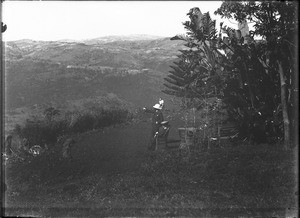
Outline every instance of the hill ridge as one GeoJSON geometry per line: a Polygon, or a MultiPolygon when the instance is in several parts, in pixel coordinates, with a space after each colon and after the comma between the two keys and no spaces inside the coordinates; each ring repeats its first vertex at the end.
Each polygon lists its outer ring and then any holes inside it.
{"type": "Polygon", "coordinates": [[[21,40],[6,43],[5,52],[7,109],[13,109],[24,107],[30,107],[35,104],[41,104],[47,102],[66,102],[69,100],[92,99],[109,93],[113,93],[120,99],[138,106],[147,105],[151,105],[160,97],[169,98],[162,93],[164,78],[170,69],[169,67],[176,58],[178,51],[182,46],[182,42],[178,41],[172,41],[167,38],[159,38],[154,40],[146,40],[118,41],[103,43],[90,44],[76,41],[72,42],[21,40]]]}

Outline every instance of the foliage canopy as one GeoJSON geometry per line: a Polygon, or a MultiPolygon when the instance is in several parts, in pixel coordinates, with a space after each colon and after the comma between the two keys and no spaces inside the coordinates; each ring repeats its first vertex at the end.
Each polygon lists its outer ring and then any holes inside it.
{"type": "Polygon", "coordinates": [[[194,103],[189,105],[201,109],[207,99],[221,100],[225,106],[230,118],[240,125],[241,134],[249,138],[254,137],[259,142],[265,142],[267,138],[276,140],[284,138],[286,142],[291,140],[292,134],[291,130],[297,124],[291,119],[295,114],[295,98],[297,94],[296,83],[296,47],[297,25],[298,21],[296,17],[295,2],[223,2],[222,6],[214,13],[226,18],[234,18],[241,24],[247,22],[255,22],[254,30],[247,33],[224,26],[220,24],[219,35],[215,23],[210,17],[209,13],[202,14],[199,8],[192,8],[188,13],[190,20],[182,23],[187,31],[186,35],[177,35],[170,40],[184,40],[186,49],[181,51],[168,76],[165,84],[166,88],[165,93],[188,99],[194,103]],[[261,36],[261,40],[254,39],[261,36]]]}

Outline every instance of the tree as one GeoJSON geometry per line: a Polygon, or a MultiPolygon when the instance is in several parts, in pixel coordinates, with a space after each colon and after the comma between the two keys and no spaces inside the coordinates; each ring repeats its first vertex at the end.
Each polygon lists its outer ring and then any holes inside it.
{"type": "Polygon", "coordinates": [[[203,113],[196,113],[198,114],[202,114],[204,121],[201,126],[205,127],[205,132],[209,132],[214,131],[215,124],[223,119],[215,120],[216,114],[221,115],[224,113],[220,99],[226,78],[222,75],[222,71],[226,71],[228,67],[224,62],[224,57],[217,48],[218,39],[214,21],[210,17],[209,13],[202,14],[199,8],[192,8],[188,14],[190,17],[190,21],[183,22],[186,30],[187,30],[187,35],[178,35],[170,39],[173,40],[183,40],[185,43],[186,49],[180,50],[177,61],[174,62],[174,65],[170,66],[173,69],[168,73],[170,73],[165,79],[166,83],[164,84],[166,88],[163,92],[182,98],[184,109],[195,108],[203,113]]]}
{"type": "MultiPolygon", "coordinates": [[[[188,14],[191,20],[184,23],[187,33],[186,37],[182,35],[173,37],[171,40],[184,40],[187,49],[179,51],[182,53],[178,56],[178,61],[174,62],[175,66],[171,66],[173,69],[165,80],[173,85],[165,84],[168,89],[164,91],[165,93],[187,98],[193,102],[197,99],[197,109],[203,108],[209,101],[211,108],[215,108],[216,104],[210,100],[214,99],[216,103],[221,99],[226,103],[228,111],[233,111],[240,108],[248,108],[248,96],[243,87],[240,74],[242,70],[239,71],[236,66],[240,66],[236,60],[235,56],[240,56],[234,46],[237,39],[234,31],[229,28],[222,28],[229,34],[230,43],[223,42],[221,38],[217,36],[217,31],[215,27],[215,21],[211,20],[209,13],[202,14],[199,8],[192,8],[188,14]]],[[[245,120],[246,117],[241,118],[245,120]]]]}
{"type": "Polygon", "coordinates": [[[296,62],[297,55],[296,55],[298,28],[297,7],[299,6],[294,2],[284,2],[265,1],[261,2],[224,2],[221,6],[215,13],[227,18],[233,18],[241,22],[242,21],[255,22],[254,31],[251,32],[252,36],[261,36],[263,40],[259,44],[260,49],[256,52],[267,76],[277,78],[272,81],[275,88],[274,92],[281,94],[276,98],[281,100],[276,103],[277,108],[281,108],[282,118],[284,126],[284,138],[286,149],[289,144],[293,135],[291,129],[295,129],[297,124],[292,117],[294,117],[296,104],[295,99],[298,94],[296,85],[296,62]]]}
{"type": "MultiPolygon", "coordinates": [[[[243,36],[239,30],[235,30],[222,25],[220,25],[220,31],[225,32],[228,37],[217,36],[215,26],[208,13],[202,14],[198,8],[192,8],[188,14],[191,19],[183,24],[187,30],[187,35],[182,35],[171,38],[174,40],[185,40],[187,49],[180,52],[179,59],[166,79],[166,81],[173,85],[165,84],[167,88],[166,93],[183,97],[183,93],[187,93],[186,97],[193,99],[202,99],[206,97],[221,99],[225,104],[230,117],[235,120],[241,125],[241,130],[245,130],[244,135],[249,137],[251,134],[259,142],[264,142],[267,136],[260,133],[265,133],[270,136],[277,137],[282,133],[281,128],[283,119],[278,120],[278,114],[281,113],[285,121],[285,131],[284,138],[287,146],[290,137],[289,122],[286,111],[291,111],[292,104],[289,103],[284,106],[284,98],[288,92],[282,92],[288,90],[290,95],[287,99],[292,100],[292,95],[291,86],[282,84],[287,84],[287,80],[294,85],[292,77],[294,73],[293,65],[294,57],[285,55],[281,60],[273,54],[274,46],[278,49],[274,43],[270,48],[269,42],[264,39],[259,41],[252,39],[256,32],[252,32],[249,36],[243,36]],[[290,106],[290,110],[285,109],[290,106]]],[[[250,18],[255,15],[247,15],[247,13],[258,13],[262,18],[267,19],[265,14],[267,4],[263,4],[262,9],[256,7],[256,10],[250,8],[263,3],[259,3],[224,2],[221,7],[216,12],[228,18],[235,17],[240,23],[250,18]],[[245,4],[249,6],[248,11],[244,8],[245,4]],[[235,10],[236,15],[231,11],[235,10]]],[[[284,22],[281,27],[285,31],[287,35],[295,33],[291,21],[280,22],[284,22]]],[[[257,33],[264,33],[262,28],[255,24],[257,33]]],[[[285,6],[290,10],[290,5],[285,6]]],[[[286,11],[282,7],[281,11],[286,11]]],[[[268,28],[265,32],[269,32],[268,28]]],[[[292,50],[292,46],[288,49],[292,50]]]]}
{"type": "Polygon", "coordinates": [[[221,83],[218,73],[219,69],[215,67],[217,60],[215,50],[215,46],[211,43],[216,43],[217,35],[216,37],[215,21],[211,20],[209,13],[202,14],[199,8],[192,8],[189,13],[191,21],[187,21],[183,24],[188,31],[186,36],[182,35],[178,35],[170,39],[173,40],[182,40],[186,42],[184,45],[188,48],[182,51],[181,49],[177,61],[175,61],[173,66],[169,66],[172,68],[169,75],[164,79],[168,82],[164,84],[168,89],[162,91],[168,94],[191,99],[200,99],[216,97],[221,83]]]}

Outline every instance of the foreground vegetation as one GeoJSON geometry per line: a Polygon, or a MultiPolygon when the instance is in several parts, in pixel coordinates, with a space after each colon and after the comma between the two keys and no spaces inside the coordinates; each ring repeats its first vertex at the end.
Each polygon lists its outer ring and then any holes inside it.
{"type": "Polygon", "coordinates": [[[69,135],[73,134],[82,133],[90,130],[103,128],[109,126],[118,124],[132,120],[132,116],[127,109],[119,108],[111,108],[107,109],[101,108],[94,108],[93,110],[72,112],[66,112],[64,116],[59,116],[60,112],[53,108],[49,108],[45,110],[45,118],[41,119],[36,118],[32,120],[27,120],[23,126],[17,125],[15,129],[16,134],[31,141],[32,144],[51,143],[55,143],[59,137],[65,134],[69,135]]]}
{"type": "MultiPolygon", "coordinates": [[[[294,121],[297,116],[297,100],[298,92],[296,87],[297,75],[297,47],[298,19],[296,15],[298,5],[294,2],[278,2],[224,1],[219,9],[214,12],[223,18],[234,19],[238,25],[238,30],[225,26],[222,21],[219,27],[216,26],[216,21],[211,18],[209,12],[202,14],[201,8],[194,7],[187,13],[189,20],[183,23],[187,34],[174,36],[170,39],[183,41],[186,48],[180,51],[178,58],[174,63],[169,74],[165,79],[165,93],[182,98],[188,107],[199,109],[208,108],[213,112],[221,102],[223,108],[227,111],[230,119],[238,123],[243,132],[244,137],[251,138],[263,142],[268,137],[275,141],[284,141],[283,145],[287,149],[297,144],[296,138],[298,123],[294,121]],[[254,23],[253,27],[249,31],[248,23],[254,23]]],[[[211,112],[208,116],[214,116],[211,112]]]]}
{"type": "MultiPolygon", "coordinates": [[[[29,163],[16,164],[11,166],[8,181],[9,187],[7,195],[7,213],[13,214],[28,213],[45,216],[131,216],[191,216],[195,217],[204,216],[208,217],[217,216],[221,217],[242,215],[248,217],[282,217],[294,210],[296,205],[295,190],[295,161],[294,152],[283,150],[282,146],[262,144],[258,146],[240,144],[238,147],[214,148],[204,151],[194,151],[187,155],[176,149],[161,151],[151,154],[144,153],[136,164],[140,166],[138,170],[133,170],[117,172],[97,173],[90,173],[83,177],[76,177],[74,172],[60,175],[59,177],[47,177],[47,180],[43,179],[47,173],[51,173],[53,169],[65,168],[70,171],[74,170],[74,166],[61,160],[43,156],[34,159],[29,163]]],[[[124,164],[128,161],[123,159],[124,164]]]]}

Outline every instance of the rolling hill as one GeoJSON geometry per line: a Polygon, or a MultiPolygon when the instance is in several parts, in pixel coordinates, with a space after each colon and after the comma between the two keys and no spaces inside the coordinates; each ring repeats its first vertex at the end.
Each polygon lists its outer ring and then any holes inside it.
{"type": "Polygon", "coordinates": [[[9,111],[24,107],[32,107],[33,105],[52,104],[65,104],[69,102],[96,98],[110,94],[112,94],[121,100],[138,107],[153,105],[160,96],[167,100],[171,97],[164,95],[161,91],[163,88],[163,79],[169,71],[169,67],[176,58],[179,49],[183,46],[181,42],[176,41],[172,41],[168,38],[160,38],[155,36],[135,35],[126,37],[116,36],[98,38],[89,40],[79,41],[64,40],[58,41],[40,41],[26,40],[10,41],[5,43],[5,83],[6,109],[9,111]]]}

